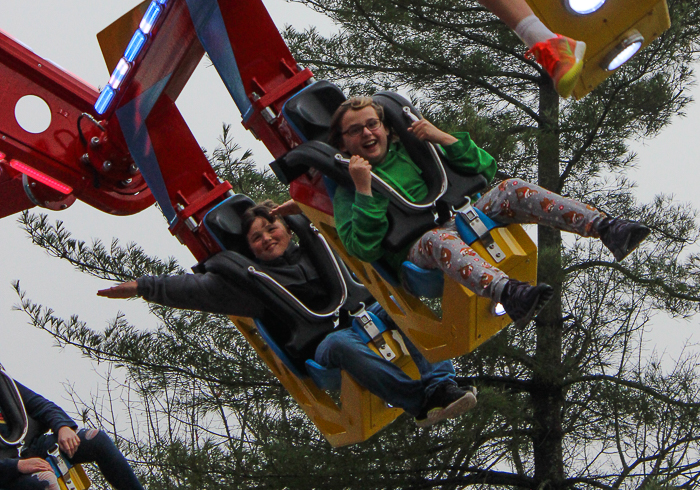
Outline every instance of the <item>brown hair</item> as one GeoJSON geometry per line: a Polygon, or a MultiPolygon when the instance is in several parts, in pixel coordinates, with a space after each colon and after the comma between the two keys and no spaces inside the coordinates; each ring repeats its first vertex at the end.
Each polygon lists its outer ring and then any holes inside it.
{"type": "Polygon", "coordinates": [[[268,199],[257,204],[245,210],[242,216],[242,227],[244,235],[246,237],[254,221],[259,217],[264,218],[267,222],[272,223],[276,221],[281,221],[287,229],[287,225],[281,217],[271,215],[271,210],[278,206],[276,203],[268,199]]]}
{"type": "Polygon", "coordinates": [[[340,147],[342,143],[342,132],[340,127],[341,121],[345,114],[350,110],[358,111],[371,105],[376,111],[380,121],[384,122],[384,110],[382,106],[375,102],[371,97],[363,96],[351,98],[342,103],[334,113],[331,119],[329,136],[328,141],[330,145],[336,148],[340,147]]]}

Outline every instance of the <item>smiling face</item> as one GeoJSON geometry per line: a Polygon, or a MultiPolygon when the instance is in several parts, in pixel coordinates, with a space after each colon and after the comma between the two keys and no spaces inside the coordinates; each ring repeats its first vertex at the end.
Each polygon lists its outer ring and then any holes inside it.
{"type": "Polygon", "coordinates": [[[291,240],[291,234],[285,226],[279,219],[269,223],[264,217],[257,217],[251,225],[246,237],[249,245],[255,257],[262,261],[270,261],[278,258],[282,256],[288,247],[291,240]]]}
{"type": "Polygon", "coordinates": [[[388,149],[388,132],[384,125],[380,124],[375,130],[369,130],[366,126],[373,120],[381,120],[375,109],[371,106],[367,106],[359,110],[350,109],[343,116],[340,122],[340,130],[342,134],[342,143],[339,149],[352,155],[357,155],[367,160],[369,163],[374,164],[382,162],[386,156],[388,149]],[[346,132],[354,128],[362,128],[359,134],[352,136],[346,132]]]}

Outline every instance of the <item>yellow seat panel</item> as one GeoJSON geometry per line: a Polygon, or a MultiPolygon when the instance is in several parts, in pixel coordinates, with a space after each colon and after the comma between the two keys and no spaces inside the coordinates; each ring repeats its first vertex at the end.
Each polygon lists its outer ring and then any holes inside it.
{"type": "MultiPolygon", "coordinates": [[[[268,346],[257,332],[254,322],[249,318],[230,316],[231,320],[286,389],[333,447],[338,447],[358,443],[366,440],[396,419],[404,411],[397,408],[390,408],[385,402],[362,387],[346,371],[341,371],[342,378],[339,404],[325,391],[321,389],[309,378],[301,379],[293,374],[268,346]]],[[[399,334],[388,331],[383,333],[384,338],[397,355],[394,363],[413,379],[419,379],[420,375],[414,362],[394,336],[399,334]]],[[[369,346],[376,352],[374,345],[369,346]]]]}
{"type": "MultiPolygon", "coordinates": [[[[86,490],[91,486],[91,482],[82,466],[78,464],[79,465],[73,465],[69,470],[69,475],[72,483],[75,490],[86,490]]],[[[57,477],[58,482],[60,490],[69,490],[68,486],[65,481],[65,477],[57,477]]]]}
{"type": "MultiPolygon", "coordinates": [[[[297,202],[306,216],[312,221],[351,270],[383,307],[406,335],[431,363],[462,356],[472,351],[511,322],[507,315],[497,316],[492,314],[492,300],[479,296],[446,276],[442,302],[442,318],[437,317],[422,301],[403,290],[389,285],[372,266],[349,255],[344,248],[336,231],[333,217],[301,202],[297,202]]],[[[537,247],[519,224],[492,229],[492,235],[507,257],[496,265],[480,243],[476,242],[472,246],[481,256],[513,278],[535,284],[537,269],[537,247]]]]}
{"type": "Polygon", "coordinates": [[[627,36],[635,29],[645,38],[641,50],[670,27],[670,19],[666,0],[609,0],[596,12],[585,15],[579,15],[568,11],[560,0],[527,0],[536,15],[554,32],[585,42],[587,46],[582,74],[573,94],[576,99],[582,98],[606,79],[612,72],[603,69],[600,65],[607,55],[627,36]]]}

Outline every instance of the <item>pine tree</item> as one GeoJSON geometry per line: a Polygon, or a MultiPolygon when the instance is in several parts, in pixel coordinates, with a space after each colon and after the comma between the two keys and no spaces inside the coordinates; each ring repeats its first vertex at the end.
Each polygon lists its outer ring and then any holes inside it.
{"type": "Polygon", "coordinates": [[[617,265],[596,241],[568,237],[565,243],[559,230],[538,227],[539,266],[538,280],[553,285],[557,293],[530,330],[500,335],[462,363],[477,385],[489,386],[474,417],[482,416],[458,451],[437,450],[442,439],[428,447],[441,454],[433,463],[446,465],[438,474],[429,463],[420,474],[430,481],[458,485],[474,483],[545,488],[683,483],[697,479],[697,351],[665,373],[654,359],[640,357],[647,320],[658,310],[681,316],[693,314],[699,306],[697,257],[687,249],[698,238],[693,210],[662,195],[649,204],[637,204],[625,172],[635,161],[626,144],[630,139],[655,136],[690,100],[686,90],[692,79],[691,63],[697,60],[699,8],[693,2],[669,0],[673,28],[581,102],[561,101],[541,68],[523,56],[525,48],[509,30],[475,2],[419,0],[301,0],[305,4],[330,16],[342,29],[327,40],[312,29],[301,33],[289,27],[285,33],[299,61],[354,94],[390,89],[407,91],[430,119],[448,130],[466,130],[500,162],[500,177],[518,177],[592,205],[612,216],[623,216],[650,224],[654,236],[637,255],[617,265]]]}
{"type": "MultiPolygon", "coordinates": [[[[694,210],[662,194],[649,203],[637,203],[626,170],[635,163],[627,141],[656,135],[691,101],[687,93],[698,46],[700,7],[688,0],[669,0],[673,27],[581,102],[561,101],[537,65],[523,57],[524,49],[510,31],[475,2],[444,0],[317,0],[304,3],[327,14],[343,28],[327,40],[313,30],[301,32],[288,28],[285,34],[299,62],[311,67],[318,78],[333,80],[353,95],[387,88],[408,92],[429,119],[449,131],[466,130],[499,161],[500,177],[518,177],[591,204],[613,216],[619,215],[646,222],[654,231],[639,251],[618,265],[596,240],[580,239],[543,228],[538,230],[539,262],[538,279],[555,287],[556,295],[534,324],[522,331],[505,330],[470,355],[456,361],[461,380],[480,386],[479,406],[459,420],[422,431],[406,416],[364,444],[332,450],[223,317],[152,307],[162,326],[155,332],[144,332],[120,316],[108,330],[96,331],[74,317],[65,321],[23,296],[22,305],[36,326],[46,329],[63,345],[74,345],[94,359],[115,361],[126,368],[130,392],[139,396],[131,408],[137,421],[127,448],[149,468],[149,488],[460,488],[465,486],[535,488],[665,488],[694,486],[698,478],[700,385],[697,349],[692,347],[673,365],[646,355],[645,333],[655,312],[685,317],[695,314],[700,299],[697,258],[690,249],[698,234],[694,210]]],[[[26,215],[21,220],[34,242],[90,274],[119,281],[146,274],[181,271],[176,264],[148,257],[137,247],[86,245],[40,216],[26,215]]],[[[234,177],[243,182],[258,182],[248,168],[234,177]]],[[[109,411],[97,408],[93,415],[107,417],[109,411]]]]}

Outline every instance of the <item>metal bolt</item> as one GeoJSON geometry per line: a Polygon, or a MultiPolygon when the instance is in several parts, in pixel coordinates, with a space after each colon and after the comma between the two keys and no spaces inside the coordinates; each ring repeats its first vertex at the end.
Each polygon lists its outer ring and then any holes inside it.
{"type": "Polygon", "coordinates": [[[81,156],[81,162],[85,164],[89,164],[91,163],[90,158],[88,153],[86,153],[81,156]]]}
{"type": "Polygon", "coordinates": [[[194,218],[190,216],[190,217],[185,220],[185,223],[189,229],[193,232],[197,230],[198,226],[198,225],[194,218]]]}
{"type": "Polygon", "coordinates": [[[262,110],[261,114],[268,124],[270,124],[278,117],[270,107],[266,107],[262,110]]]}
{"type": "Polygon", "coordinates": [[[132,180],[134,179],[129,178],[124,180],[121,183],[122,185],[127,186],[132,183],[132,180]]]}
{"type": "Polygon", "coordinates": [[[60,207],[61,210],[67,209],[68,205],[64,204],[63,203],[60,207]]]}
{"type": "Polygon", "coordinates": [[[99,137],[95,136],[93,137],[92,137],[90,141],[91,145],[93,148],[98,146],[100,145],[100,141],[99,137]]]}
{"type": "Polygon", "coordinates": [[[112,167],[112,163],[108,160],[103,163],[102,167],[105,172],[109,171],[112,167]]]}
{"type": "Polygon", "coordinates": [[[31,187],[36,187],[36,182],[33,182],[29,185],[31,185],[31,187]]]}
{"type": "Polygon", "coordinates": [[[129,168],[129,171],[132,175],[138,173],[139,171],[138,166],[134,163],[132,163],[129,168]]]}

